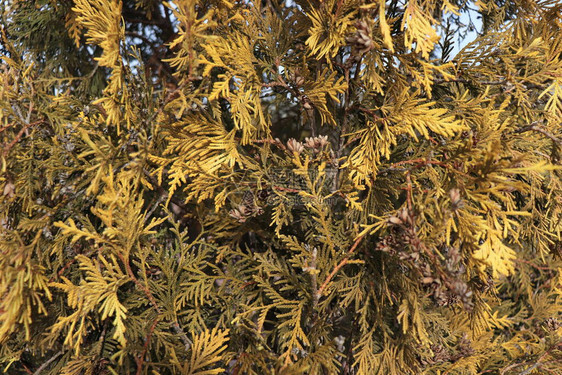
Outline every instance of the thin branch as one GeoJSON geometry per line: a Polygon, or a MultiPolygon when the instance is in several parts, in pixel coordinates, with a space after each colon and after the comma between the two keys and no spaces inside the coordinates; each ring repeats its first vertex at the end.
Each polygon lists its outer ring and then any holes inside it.
{"type": "Polygon", "coordinates": [[[107,331],[107,326],[108,320],[105,320],[103,324],[103,327],[102,332],[98,341],[100,342],[100,347],[98,353],[98,357],[102,357],[105,341],[105,339],[107,331]]]}
{"type": "Polygon", "coordinates": [[[537,269],[540,270],[556,271],[558,269],[546,266],[540,266],[533,263],[527,260],[521,259],[517,259],[514,261],[522,263],[527,264],[532,267],[537,269]]]}
{"type": "Polygon", "coordinates": [[[283,150],[287,150],[287,149],[285,145],[283,145],[283,143],[276,139],[261,139],[259,140],[253,140],[252,143],[258,144],[262,144],[267,143],[278,146],[279,148],[283,150]]]}
{"type": "Polygon", "coordinates": [[[273,191],[274,190],[283,191],[289,193],[298,193],[302,191],[302,190],[299,189],[289,188],[278,186],[272,186],[273,191]]]}
{"type": "Polygon", "coordinates": [[[537,368],[543,364],[539,361],[532,366],[520,373],[519,375],[526,375],[530,373],[537,368]]]}
{"type": "Polygon", "coordinates": [[[163,192],[156,197],[155,201],[151,206],[151,207],[148,211],[145,216],[144,220],[145,224],[148,220],[153,214],[160,204],[166,199],[167,199],[168,195],[166,191],[163,192]]]}
{"type": "Polygon", "coordinates": [[[147,352],[150,341],[156,326],[159,320],[157,317],[153,322],[151,326],[143,347],[143,351],[142,353],[138,359],[136,359],[137,364],[137,368],[136,375],[141,375],[143,363],[144,363],[144,358],[147,352]]]}
{"type": "Polygon", "coordinates": [[[322,296],[324,291],[327,287],[330,282],[340,269],[349,262],[349,258],[356,249],[361,241],[364,237],[364,235],[357,238],[350,249],[346,254],[344,259],[343,259],[337,264],[318,290],[317,295],[317,300],[322,296]]]}
{"type": "Polygon", "coordinates": [[[22,128],[16,136],[9,144],[5,146],[3,151],[3,155],[6,156],[10,150],[17,142],[21,140],[22,137],[30,127],[43,123],[44,123],[44,120],[40,120],[35,122],[27,124],[23,127],[22,128]]]}
{"type": "Polygon", "coordinates": [[[25,363],[21,363],[21,364],[23,367],[24,371],[28,374],[33,375],[33,373],[28,367],[25,363]]]}
{"type": "Polygon", "coordinates": [[[78,79],[91,79],[94,75],[98,69],[99,67],[99,63],[97,60],[92,68],[92,69],[87,75],[83,77],[79,77],[78,79]]]}
{"type": "Polygon", "coordinates": [[[413,213],[412,208],[412,189],[411,174],[409,170],[406,173],[406,179],[407,185],[405,189],[407,193],[407,205],[409,214],[409,218],[413,223],[413,219],[412,217],[413,213]]]}
{"type": "Polygon", "coordinates": [[[34,375],[38,375],[54,361],[60,356],[63,354],[63,351],[59,351],[53,356],[41,365],[33,374],[34,375]]]}
{"type": "Polygon", "coordinates": [[[416,159],[406,160],[391,164],[389,168],[395,168],[395,167],[407,164],[415,164],[418,166],[434,165],[438,165],[444,167],[448,167],[448,164],[445,163],[440,161],[430,160],[419,158],[420,159],[416,159]]]}
{"type": "Polygon", "coordinates": [[[357,109],[371,116],[376,121],[384,121],[386,118],[378,115],[373,111],[367,108],[360,106],[356,106],[357,109]]]}
{"type": "Polygon", "coordinates": [[[562,147],[562,139],[559,138],[554,135],[547,130],[540,126],[538,121],[536,121],[528,125],[524,126],[514,132],[517,133],[521,133],[529,131],[535,131],[540,133],[549,138],[553,141],[558,144],[559,147],[562,147]]]}
{"type": "Polygon", "coordinates": [[[25,119],[25,124],[29,124],[31,120],[32,112],[33,112],[34,104],[33,102],[30,102],[27,115],[25,119]]]}
{"type": "Polygon", "coordinates": [[[14,126],[14,123],[8,123],[7,125],[0,127],[0,133],[1,133],[11,127],[14,126]]]}
{"type": "Polygon", "coordinates": [[[264,88],[281,87],[285,88],[289,90],[290,88],[285,84],[277,81],[273,81],[269,83],[262,83],[261,87],[262,86],[264,88]]]}

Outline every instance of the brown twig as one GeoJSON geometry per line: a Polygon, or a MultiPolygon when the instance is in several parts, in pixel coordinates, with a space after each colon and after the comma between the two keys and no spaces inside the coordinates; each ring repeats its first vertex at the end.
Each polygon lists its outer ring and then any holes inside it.
{"type": "Polygon", "coordinates": [[[553,141],[558,144],[559,147],[562,147],[562,139],[559,138],[554,135],[547,130],[540,126],[538,121],[536,121],[528,125],[524,126],[514,132],[519,133],[521,133],[529,131],[535,131],[540,133],[549,138],[553,141]]]}
{"type": "Polygon", "coordinates": [[[406,160],[391,164],[390,168],[394,168],[398,166],[410,164],[414,164],[419,166],[434,165],[438,165],[444,167],[448,167],[449,165],[443,162],[434,160],[429,160],[420,158],[418,159],[406,160]]]}
{"type": "Polygon", "coordinates": [[[405,189],[407,194],[406,199],[407,197],[407,205],[409,212],[410,216],[409,217],[413,222],[413,216],[412,218],[413,213],[412,208],[412,188],[411,175],[409,169],[406,173],[406,179],[407,185],[405,189]]]}
{"type": "Polygon", "coordinates": [[[302,191],[302,190],[292,188],[288,188],[277,186],[272,186],[273,190],[277,190],[286,192],[291,193],[298,193],[302,191]]]}
{"type": "Polygon", "coordinates": [[[159,320],[158,317],[153,321],[148,334],[146,338],[145,342],[143,346],[143,351],[139,358],[136,359],[137,364],[137,368],[136,375],[140,375],[141,373],[145,355],[146,355],[151,338],[157,324],[159,320]]]}
{"type": "Polygon", "coordinates": [[[283,150],[287,150],[286,146],[283,143],[276,139],[259,139],[257,140],[253,140],[252,143],[259,144],[263,144],[267,143],[278,146],[279,148],[283,150]]]}
{"type": "MultiPolygon", "coordinates": [[[[49,280],[49,283],[54,281],[56,277],[60,278],[65,271],[78,260],[75,257],[71,259],[57,272],[56,276],[52,276],[49,280]]],[[[99,248],[92,250],[82,253],[78,254],[82,254],[87,257],[90,257],[93,252],[102,250],[102,248],[99,248]]]]}
{"type": "Polygon", "coordinates": [[[521,259],[517,259],[514,261],[527,264],[532,267],[537,269],[540,270],[556,271],[556,269],[551,267],[545,266],[540,266],[533,263],[527,260],[521,259]]]}
{"type": "Polygon", "coordinates": [[[59,351],[40,366],[33,374],[34,375],[39,375],[41,372],[61,355],[63,354],[63,351],[59,351]]]}
{"type": "Polygon", "coordinates": [[[22,362],[22,366],[24,370],[27,374],[33,375],[33,372],[23,363],[22,362]]]}
{"type": "Polygon", "coordinates": [[[14,139],[6,146],[5,146],[3,151],[3,155],[6,156],[10,149],[19,141],[20,141],[23,135],[26,131],[28,129],[33,126],[40,124],[44,122],[44,120],[40,120],[35,122],[26,124],[18,133],[14,139]]]}
{"type": "Polygon", "coordinates": [[[355,251],[361,241],[364,237],[364,235],[357,238],[350,249],[346,254],[344,259],[343,259],[336,265],[332,271],[325,280],[318,290],[317,295],[317,300],[322,296],[324,291],[327,287],[330,282],[340,269],[348,263],[350,255],[355,251]]]}
{"type": "Polygon", "coordinates": [[[361,106],[356,107],[362,112],[363,112],[369,115],[374,118],[375,121],[384,121],[386,118],[378,115],[373,111],[361,106]]]}
{"type": "Polygon", "coordinates": [[[265,88],[278,87],[282,87],[288,89],[290,89],[289,88],[286,83],[284,83],[277,81],[273,81],[269,83],[262,83],[262,85],[261,86],[265,88]]]}
{"type": "Polygon", "coordinates": [[[9,123],[5,126],[0,127],[0,133],[1,133],[11,127],[15,125],[13,123],[9,123]]]}
{"type": "MultiPolygon", "coordinates": [[[[57,272],[57,277],[61,277],[65,270],[67,270],[70,266],[76,262],[76,258],[74,258],[70,260],[57,272]]],[[[54,276],[49,279],[49,282],[53,282],[55,280],[55,276],[54,276]]]]}

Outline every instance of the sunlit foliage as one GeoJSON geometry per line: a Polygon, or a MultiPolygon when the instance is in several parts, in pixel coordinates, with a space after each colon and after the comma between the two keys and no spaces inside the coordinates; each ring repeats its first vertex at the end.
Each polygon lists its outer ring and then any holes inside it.
{"type": "Polygon", "coordinates": [[[0,366],[8,374],[357,374],[562,374],[562,210],[560,150],[562,143],[562,6],[559,1],[423,1],[311,0],[279,1],[175,0],[5,0],[1,3],[0,128],[0,366]],[[478,15],[483,26],[479,36],[457,52],[453,46],[473,25],[462,23],[478,15]]]}

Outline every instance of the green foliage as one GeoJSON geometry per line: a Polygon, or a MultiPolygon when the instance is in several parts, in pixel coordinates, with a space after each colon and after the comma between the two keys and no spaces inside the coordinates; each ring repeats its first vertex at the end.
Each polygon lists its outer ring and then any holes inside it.
{"type": "Polygon", "coordinates": [[[562,144],[562,6],[555,0],[502,2],[322,0],[295,1],[97,0],[6,0],[1,3],[0,133],[0,366],[8,374],[471,374],[562,374],[562,193],[560,155],[562,144]],[[452,44],[470,28],[459,16],[482,16],[482,34],[452,57],[452,44]]]}

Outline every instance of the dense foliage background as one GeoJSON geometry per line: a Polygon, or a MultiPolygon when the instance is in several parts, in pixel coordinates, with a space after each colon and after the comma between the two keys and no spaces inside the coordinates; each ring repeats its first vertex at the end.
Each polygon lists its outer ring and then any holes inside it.
{"type": "Polygon", "coordinates": [[[560,154],[562,143],[562,5],[559,1],[361,0],[230,1],[224,0],[2,0],[1,4],[0,129],[0,366],[8,374],[200,374],[562,374],[562,208],[560,154]],[[481,35],[455,54],[455,42],[475,28],[470,17],[482,25],[481,35]]]}

